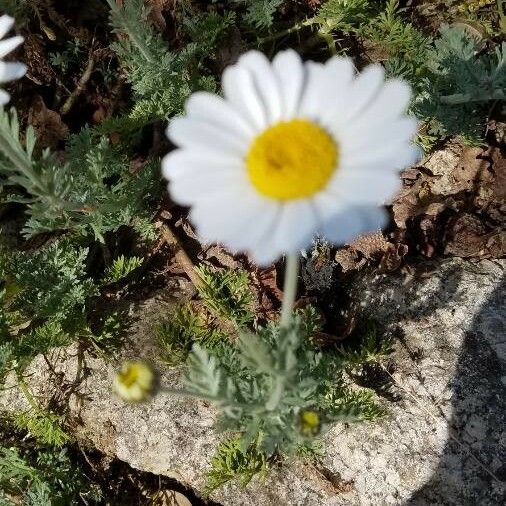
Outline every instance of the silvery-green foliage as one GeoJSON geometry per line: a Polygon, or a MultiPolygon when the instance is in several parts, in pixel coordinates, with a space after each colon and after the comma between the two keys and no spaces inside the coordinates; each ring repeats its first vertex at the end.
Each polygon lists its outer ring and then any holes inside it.
{"type": "Polygon", "coordinates": [[[65,172],[62,166],[58,165],[49,151],[44,151],[39,159],[34,159],[34,151],[36,140],[33,128],[29,127],[24,135],[25,139],[23,144],[17,113],[14,108],[9,112],[0,107],[0,190],[7,194],[6,200],[28,204],[28,212],[32,217],[41,213],[49,219],[58,219],[75,208],[67,199],[70,189],[71,179],[65,172]],[[21,187],[27,192],[27,196],[12,192],[21,187]],[[7,193],[8,189],[12,193],[7,193]]]}
{"type": "Polygon", "coordinates": [[[384,10],[357,29],[357,33],[362,37],[370,41],[384,52],[389,59],[392,58],[400,59],[404,65],[408,66],[411,74],[416,75],[426,62],[426,54],[431,40],[423,34],[410,23],[404,19],[399,12],[399,0],[388,0],[385,6],[384,10]]]}
{"type": "Polygon", "coordinates": [[[232,24],[234,17],[230,13],[222,17],[215,13],[197,15],[185,18],[183,26],[193,40],[177,51],[171,51],[161,35],[155,32],[148,19],[149,11],[142,0],[124,0],[122,8],[112,0],[108,0],[111,11],[111,22],[115,30],[122,35],[112,46],[125,70],[134,92],[135,106],[126,117],[114,118],[105,122],[103,129],[126,131],[136,130],[157,119],[166,119],[170,116],[181,111],[185,101],[194,90],[215,91],[216,86],[214,78],[205,70],[202,61],[210,55],[221,35],[232,24]]]}
{"type": "Polygon", "coordinates": [[[243,20],[248,24],[259,29],[266,29],[272,26],[274,20],[274,16],[279,7],[284,3],[284,0],[233,0],[237,4],[241,4],[246,6],[247,10],[243,20]]]}
{"type": "Polygon", "coordinates": [[[61,447],[71,439],[68,434],[62,429],[63,417],[36,407],[20,412],[14,412],[9,415],[14,426],[19,430],[27,431],[33,437],[42,444],[57,447],[61,447]]]}
{"type": "Polygon", "coordinates": [[[23,144],[16,111],[7,112],[0,108],[0,189],[7,200],[26,204],[28,217],[23,230],[26,236],[57,230],[72,230],[84,235],[92,234],[96,239],[103,241],[105,232],[117,230],[121,225],[130,225],[133,220],[149,216],[149,203],[158,197],[160,190],[158,160],[148,162],[136,175],[130,171],[127,153],[120,148],[114,148],[106,138],[97,136],[90,128],[70,137],[67,151],[68,161],[63,163],[58,162],[53,154],[46,149],[38,159],[34,154],[36,138],[32,127],[27,128],[23,144]]]}
{"type": "Polygon", "coordinates": [[[504,99],[506,86],[506,42],[489,54],[482,54],[478,51],[475,40],[461,28],[456,27],[442,26],[440,30],[440,36],[436,39],[427,56],[427,65],[428,75],[422,82],[423,89],[414,104],[414,110],[417,115],[427,120],[430,133],[441,135],[459,134],[473,138],[479,137],[485,126],[487,109],[493,101],[504,99]]]}
{"type": "Polygon", "coordinates": [[[219,445],[216,453],[211,462],[211,468],[206,477],[206,486],[205,491],[209,494],[231,480],[238,480],[241,486],[246,486],[252,479],[256,475],[265,476],[269,470],[268,460],[265,454],[257,449],[256,444],[251,444],[248,448],[244,449],[240,437],[233,437],[224,441],[219,445]]]}
{"type": "Polygon", "coordinates": [[[307,441],[308,437],[300,428],[300,415],[305,409],[317,412],[323,428],[332,422],[349,422],[373,418],[382,414],[370,396],[354,396],[343,381],[344,363],[336,353],[320,351],[311,344],[311,338],[316,330],[311,320],[300,317],[288,328],[281,328],[275,324],[270,324],[255,334],[245,333],[240,336],[237,344],[226,352],[210,352],[198,345],[194,346],[185,383],[188,393],[215,402],[221,413],[218,426],[221,430],[240,432],[242,448],[247,449],[255,440],[259,450],[269,455],[279,452],[285,454],[293,453],[299,444],[307,441]]]}
{"type": "Polygon", "coordinates": [[[54,242],[46,247],[36,251],[17,253],[11,256],[8,268],[8,273],[21,291],[12,305],[31,316],[36,315],[40,319],[45,319],[53,321],[65,322],[70,315],[84,314],[89,298],[97,293],[97,289],[92,280],[87,277],[85,263],[88,252],[87,248],[76,248],[66,240],[54,242]]]}
{"type": "Polygon", "coordinates": [[[166,319],[155,328],[155,334],[159,344],[163,352],[163,360],[170,365],[176,365],[185,362],[194,344],[197,343],[207,349],[214,349],[219,346],[228,346],[228,336],[211,322],[207,320],[200,314],[189,304],[185,304],[180,306],[166,319]]]}
{"type": "Polygon", "coordinates": [[[161,188],[159,184],[159,169],[157,160],[151,160],[136,173],[131,173],[128,154],[120,147],[113,147],[105,137],[98,136],[90,129],[86,128],[78,134],[71,136],[67,147],[68,161],[61,171],[70,181],[66,197],[71,203],[72,207],[58,217],[49,216],[42,208],[36,213],[34,211],[24,227],[28,236],[38,232],[62,229],[69,229],[84,235],[93,235],[97,240],[104,242],[104,233],[117,230],[121,225],[133,225],[133,221],[149,217],[151,212],[149,204],[158,198],[161,188]]]}

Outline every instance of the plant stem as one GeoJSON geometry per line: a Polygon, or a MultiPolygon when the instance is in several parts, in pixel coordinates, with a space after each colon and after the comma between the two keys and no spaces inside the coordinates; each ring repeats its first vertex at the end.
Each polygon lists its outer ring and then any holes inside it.
{"type": "Polygon", "coordinates": [[[39,412],[42,410],[41,409],[32,393],[21,374],[19,373],[17,374],[18,384],[21,390],[25,396],[27,400],[30,405],[35,411],[39,412]]]}
{"type": "Polygon", "coordinates": [[[313,25],[318,24],[319,20],[315,18],[311,18],[304,21],[295,24],[287,29],[280,31],[263,38],[259,39],[259,44],[263,44],[272,41],[276,40],[283,37],[299,31],[306,27],[312,26],[313,25]]]}
{"type": "Polygon", "coordinates": [[[265,407],[268,411],[272,411],[276,409],[280,402],[282,397],[285,390],[285,383],[286,379],[285,376],[277,375],[275,379],[271,393],[270,397],[265,405],[265,407]]]}
{"type": "Polygon", "coordinates": [[[475,102],[479,102],[497,100],[503,100],[505,97],[504,91],[499,89],[492,92],[478,96],[474,96],[470,93],[466,94],[460,93],[447,96],[443,96],[439,99],[442,103],[455,105],[459,104],[475,102]]]}
{"type": "Polygon", "coordinates": [[[289,326],[292,320],[293,308],[296,296],[299,268],[299,253],[293,253],[286,256],[286,260],[284,286],[284,292],[281,313],[280,326],[285,328],[289,326]]]}
{"type": "Polygon", "coordinates": [[[506,30],[506,17],[503,4],[504,0],[497,0],[498,13],[499,13],[500,20],[499,24],[500,26],[501,32],[505,32],[506,30]]]}

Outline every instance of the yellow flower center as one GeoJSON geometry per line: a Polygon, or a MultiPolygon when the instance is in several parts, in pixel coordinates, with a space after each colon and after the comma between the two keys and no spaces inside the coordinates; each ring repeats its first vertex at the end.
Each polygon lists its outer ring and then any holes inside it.
{"type": "Polygon", "coordinates": [[[281,201],[303,198],[312,195],[325,187],[337,166],[338,160],[338,147],[330,135],[321,127],[307,120],[297,119],[278,123],[268,128],[255,138],[247,155],[246,161],[248,173],[251,181],[257,190],[264,195],[281,201]]]}

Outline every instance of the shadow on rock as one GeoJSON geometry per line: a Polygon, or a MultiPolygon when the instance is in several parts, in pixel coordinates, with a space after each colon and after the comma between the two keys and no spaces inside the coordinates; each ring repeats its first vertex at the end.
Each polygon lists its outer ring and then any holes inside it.
{"type": "Polygon", "coordinates": [[[403,506],[418,506],[429,505],[490,506],[506,503],[506,404],[505,400],[506,368],[506,317],[504,306],[506,278],[503,280],[492,293],[473,320],[464,340],[464,345],[458,362],[456,374],[451,383],[452,395],[452,416],[450,422],[452,433],[447,442],[440,462],[431,479],[408,500],[404,502],[403,506]]]}

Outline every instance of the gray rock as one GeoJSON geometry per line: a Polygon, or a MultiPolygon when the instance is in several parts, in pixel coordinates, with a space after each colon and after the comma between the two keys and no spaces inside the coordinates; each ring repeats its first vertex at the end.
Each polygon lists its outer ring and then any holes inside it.
{"type": "MultiPolygon", "coordinates": [[[[505,361],[504,262],[483,261],[475,263],[454,259],[424,266],[425,274],[379,276],[363,275],[355,288],[355,299],[364,313],[378,320],[387,333],[395,333],[399,338],[387,369],[394,380],[382,369],[397,394],[398,401],[383,400],[391,415],[380,422],[334,427],[325,437],[326,455],[318,466],[295,462],[276,467],[265,480],[255,479],[244,489],[233,483],[214,493],[212,499],[226,505],[290,506],[373,505],[503,505],[506,474],[505,361]]],[[[161,393],[148,403],[128,405],[111,396],[110,387],[116,365],[82,353],[72,346],[58,359],[55,371],[49,371],[43,359],[37,359],[30,367],[29,383],[43,400],[70,384],[68,403],[76,437],[142,470],[173,477],[196,490],[202,490],[206,471],[219,439],[212,429],[216,414],[212,407],[203,402],[161,393]]],[[[152,337],[152,325],[174,303],[162,294],[144,304],[137,312],[140,316],[130,345],[117,360],[140,356],[153,361],[162,372],[162,384],[177,387],[182,372],[178,369],[167,369],[155,358],[159,355],[152,337]]],[[[6,410],[23,406],[22,398],[15,389],[0,393],[0,403],[6,410]]]]}

